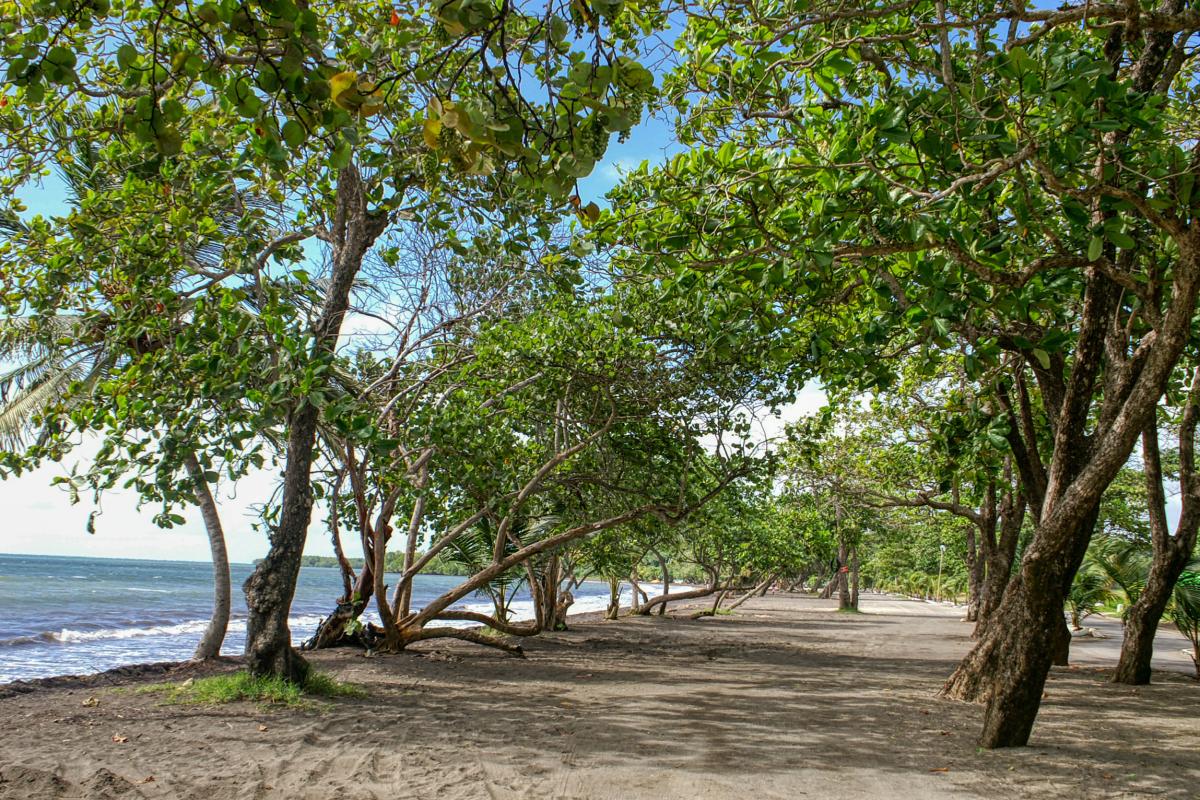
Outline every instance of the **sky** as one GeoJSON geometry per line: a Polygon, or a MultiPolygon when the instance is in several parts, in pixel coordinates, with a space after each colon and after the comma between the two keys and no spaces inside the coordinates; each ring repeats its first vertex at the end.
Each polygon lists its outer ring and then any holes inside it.
{"type": "MultiPolygon", "coordinates": [[[[0,507],[5,515],[0,530],[0,553],[198,561],[209,561],[208,539],[196,507],[182,509],[186,524],[162,531],[151,522],[156,509],[150,505],[139,510],[136,493],[116,490],[105,493],[98,507],[88,495],[72,506],[67,491],[50,483],[57,476],[65,476],[72,464],[86,458],[96,443],[87,441],[61,464],[48,464],[20,477],[0,481],[0,507]],[[87,519],[97,509],[93,533],[87,533],[87,519]]],[[[255,530],[256,507],[269,497],[276,483],[276,473],[261,470],[233,484],[226,480],[215,490],[231,561],[246,564],[266,554],[266,535],[255,530]]],[[[591,175],[579,182],[581,200],[604,203],[604,195],[619,182],[622,172],[634,168],[644,160],[659,164],[679,150],[668,120],[650,117],[637,126],[625,142],[614,141],[591,175]]],[[[825,403],[825,395],[815,384],[803,388],[794,403],[782,409],[782,417],[765,415],[754,424],[759,441],[780,436],[785,422],[815,411],[825,403]]],[[[67,207],[62,187],[55,179],[49,179],[21,196],[31,213],[51,215],[64,212],[67,207]]],[[[317,507],[305,552],[311,555],[333,555],[323,515],[317,507]]],[[[344,542],[351,557],[359,554],[351,536],[344,542]]],[[[353,333],[354,321],[347,320],[347,333],[353,333]]]]}

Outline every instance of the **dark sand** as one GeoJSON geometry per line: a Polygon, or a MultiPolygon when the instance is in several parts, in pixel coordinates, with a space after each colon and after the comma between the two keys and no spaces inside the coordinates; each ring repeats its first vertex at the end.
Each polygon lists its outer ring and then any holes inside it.
{"type": "MultiPolygon", "coordinates": [[[[699,620],[654,617],[574,624],[573,630],[527,640],[524,661],[466,644],[426,643],[406,654],[372,658],[350,651],[316,654],[317,668],[366,688],[367,698],[334,700],[321,711],[265,709],[246,703],[217,707],[165,706],[160,695],[135,692],[135,686],[165,679],[160,675],[62,681],[0,699],[6,734],[0,742],[0,798],[289,798],[484,798],[774,799],[937,798],[1200,798],[1200,684],[1175,669],[1170,653],[1183,640],[1163,639],[1166,667],[1148,688],[1113,687],[1107,668],[1080,665],[1054,670],[1030,748],[988,752],[975,748],[981,708],[937,699],[935,691],[970,645],[969,629],[950,608],[867,595],[862,615],[837,614],[831,602],[796,596],[773,596],[748,602],[735,615],[699,620]]],[[[1091,664],[1111,659],[1112,642],[1076,642],[1080,662],[1091,664]]]]}

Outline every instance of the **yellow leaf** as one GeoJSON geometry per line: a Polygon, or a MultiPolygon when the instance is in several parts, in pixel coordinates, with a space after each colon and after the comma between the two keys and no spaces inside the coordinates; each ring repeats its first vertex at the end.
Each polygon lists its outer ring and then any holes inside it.
{"type": "Polygon", "coordinates": [[[356,89],[357,76],[354,71],[344,71],[334,75],[329,79],[330,95],[337,105],[348,110],[354,110],[355,106],[349,102],[348,94],[352,89],[356,89]]]}
{"type": "Polygon", "coordinates": [[[439,119],[426,119],[423,124],[422,134],[425,144],[431,149],[437,150],[439,143],[438,139],[443,125],[439,119]]]}

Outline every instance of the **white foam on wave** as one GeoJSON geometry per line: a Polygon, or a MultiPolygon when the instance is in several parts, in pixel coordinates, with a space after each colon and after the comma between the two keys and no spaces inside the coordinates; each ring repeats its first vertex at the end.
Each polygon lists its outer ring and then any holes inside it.
{"type": "MultiPolygon", "coordinates": [[[[209,619],[196,619],[168,625],[155,625],[82,631],[63,629],[58,634],[51,634],[51,639],[60,643],[67,644],[158,636],[176,636],[202,633],[209,623],[209,619]]],[[[293,628],[302,628],[315,627],[323,617],[317,615],[306,615],[289,618],[289,626],[293,628]]],[[[234,619],[229,622],[227,633],[244,633],[246,629],[246,619],[234,619]]]]}
{"type": "MultiPolygon", "coordinates": [[[[603,594],[590,594],[581,597],[577,597],[569,609],[570,614],[586,613],[607,610],[610,596],[603,594]]],[[[524,622],[534,620],[536,616],[533,601],[529,599],[512,602],[509,606],[509,622],[524,622]]],[[[494,605],[489,602],[463,603],[453,608],[457,610],[465,610],[490,615],[495,613],[494,605]]],[[[449,627],[479,627],[479,623],[462,620],[439,620],[437,624],[449,627]]],[[[632,589],[623,586],[619,596],[621,605],[626,606],[630,605],[632,597],[632,589]]]]}
{"type": "MultiPolygon", "coordinates": [[[[51,641],[63,644],[70,644],[151,637],[170,637],[202,634],[209,623],[209,619],[194,619],[166,625],[151,625],[83,631],[65,628],[56,633],[50,632],[47,638],[51,641]]],[[[608,607],[608,594],[589,594],[577,597],[569,610],[572,614],[603,611],[608,607]]],[[[509,607],[509,620],[513,622],[527,622],[536,618],[532,599],[513,601],[509,607]]],[[[325,615],[308,614],[289,618],[289,627],[300,638],[319,624],[325,615]]],[[[494,614],[494,605],[488,601],[458,604],[455,608],[490,615],[494,614]]],[[[246,619],[231,619],[227,630],[228,634],[245,633],[246,619]]],[[[477,627],[479,623],[463,620],[445,620],[436,623],[450,627],[477,627]]],[[[631,599],[631,589],[625,584],[620,593],[621,606],[629,606],[631,599]]],[[[363,618],[379,624],[371,608],[363,618]]],[[[672,590],[683,591],[691,587],[681,584],[672,584],[672,590]]],[[[141,589],[141,591],[161,592],[166,590],[141,589]]],[[[654,585],[642,584],[649,588],[654,585]]],[[[31,643],[36,639],[29,637],[31,643]]]]}

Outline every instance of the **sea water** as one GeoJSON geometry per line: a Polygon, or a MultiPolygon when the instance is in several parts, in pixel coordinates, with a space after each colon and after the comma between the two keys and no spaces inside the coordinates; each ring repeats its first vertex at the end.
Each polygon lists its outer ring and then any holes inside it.
{"type": "MultiPolygon", "coordinates": [[[[189,659],[209,621],[213,599],[211,565],[205,563],[15,555],[0,554],[0,683],[55,675],[93,673],[132,663],[189,659]]],[[[308,638],[344,591],[337,568],[303,567],[300,574],[289,623],[296,644],[308,638]]],[[[241,654],[244,644],[246,608],[241,586],[254,567],[237,563],[231,567],[233,587],[231,620],[222,653],[241,654]]],[[[422,574],[414,580],[412,607],[418,608],[460,583],[462,578],[422,574]]],[[[608,583],[588,581],[576,590],[572,613],[605,609],[609,595],[608,583]]],[[[532,619],[532,604],[526,591],[516,596],[512,605],[513,619],[532,619]]],[[[487,596],[471,595],[454,607],[489,612],[493,606],[487,596]]],[[[394,585],[397,576],[388,576],[388,585],[394,585]]],[[[378,621],[371,611],[365,618],[378,621]]]]}

